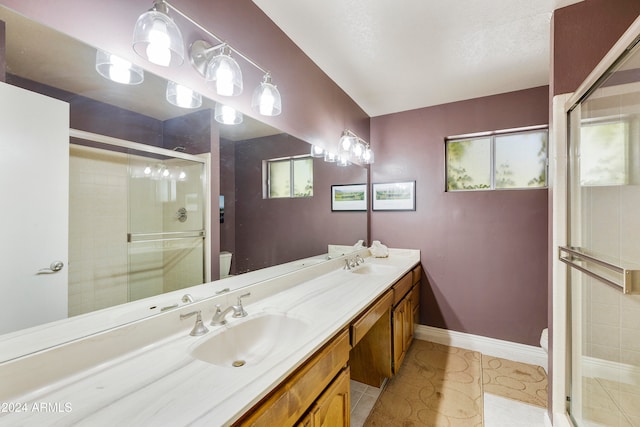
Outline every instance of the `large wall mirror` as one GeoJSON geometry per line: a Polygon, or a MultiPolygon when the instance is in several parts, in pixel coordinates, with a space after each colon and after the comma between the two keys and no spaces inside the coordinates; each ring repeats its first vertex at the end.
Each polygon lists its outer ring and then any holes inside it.
{"type": "MultiPolygon", "coordinates": [[[[0,7],[0,20],[6,23],[6,84],[64,101],[70,104],[68,235],[68,252],[63,313],[53,319],[71,318],[171,291],[304,258],[326,259],[328,244],[351,246],[359,240],[367,240],[367,212],[334,212],[331,208],[331,189],[333,185],[367,184],[367,169],[357,165],[342,167],[309,156],[310,144],[246,116],[240,125],[222,125],[213,120],[216,103],[204,94],[200,108],[183,109],[166,102],[166,80],[143,70],[145,80],[137,85],[118,84],[96,73],[97,49],[0,7]],[[301,181],[301,190],[286,196],[274,187],[288,164],[292,171],[284,181],[301,181]]],[[[4,253],[22,259],[36,253],[40,244],[23,251],[13,249],[12,241],[3,239],[4,253]]],[[[29,165],[15,164],[15,186],[21,185],[19,175],[34,174],[44,181],[47,177],[29,165]]],[[[37,327],[42,321],[14,325],[5,317],[3,334],[17,335],[22,328],[37,327]]],[[[30,305],[33,298],[6,298],[8,291],[2,290],[4,302],[21,311],[20,305],[30,305]]],[[[43,282],[56,275],[54,262],[43,276],[43,282]]],[[[34,113],[33,127],[43,126],[34,113]]],[[[47,209],[37,208],[45,216],[47,209]]],[[[2,287],[12,285],[4,280],[2,287]]]]}

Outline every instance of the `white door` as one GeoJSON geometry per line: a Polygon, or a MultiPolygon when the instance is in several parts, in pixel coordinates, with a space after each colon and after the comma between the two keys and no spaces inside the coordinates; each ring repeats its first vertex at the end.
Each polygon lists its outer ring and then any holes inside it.
{"type": "Polygon", "coordinates": [[[67,283],[69,187],[68,183],[69,143],[69,108],[67,103],[0,82],[0,325],[0,334],[67,317],[68,296],[67,283]]]}

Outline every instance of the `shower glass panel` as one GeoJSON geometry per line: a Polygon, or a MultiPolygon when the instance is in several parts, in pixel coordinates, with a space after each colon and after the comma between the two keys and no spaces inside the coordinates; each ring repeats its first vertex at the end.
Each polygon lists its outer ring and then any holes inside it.
{"type": "Polygon", "coordinates": [[[205,222],[207,205],[205,199],[207,160],[203,157],[171,152],[166,150],[95,134],[72,130],[74,136],[70,144],[69,283],[69,317],[202,283],[205,281],[205,222]]]}
{"type": "Polygon", "coordinates": [[[569,257],[576,267],[569,269],[571,326],[571,383],[569,411],[576,426],[640,426],[640,296],[622,287],[626,274],[615,269],[640,270],[640,72],[640,54],[637,47],[627,53],[569,113],[569,239],[571,250],[578,252],[569,257]],[[597,262],[582,258],[580,254],[595,258],[597,262]]]}
{"type": "Polygon", "coordinates": [[[129,155],[129,280],[128,296],[131,301],[204,283],[204,221],[205,217],[204,192],[204,164],[196,161],[158,156],[151,158],[147,156],[129,155]]]}

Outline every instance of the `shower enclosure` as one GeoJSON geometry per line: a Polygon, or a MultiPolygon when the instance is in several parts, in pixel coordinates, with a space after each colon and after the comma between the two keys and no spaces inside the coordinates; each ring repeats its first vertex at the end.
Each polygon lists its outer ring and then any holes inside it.
{"type": "Polygon", "coordinates": [[[568,412],[575,426],[640,426],[640,72],[640,50],[637,38],[621,58],[574,104],[569,106],[568,120],[567,227],[567,245],[559,248],[558,256],[567,266],[567,298],[570,321],[568,325],[570,368],[568,379],[568,412]]]}
{"type": "Polygon", "coordinates": [[[208,208],[205,196],[207,185],[208,156],[196,156],[80,131],[72,131],[72,143],[70,148],[69,281],[69,316],[76,315],[203,283],[208,281],[206,220],[208,208]]]}

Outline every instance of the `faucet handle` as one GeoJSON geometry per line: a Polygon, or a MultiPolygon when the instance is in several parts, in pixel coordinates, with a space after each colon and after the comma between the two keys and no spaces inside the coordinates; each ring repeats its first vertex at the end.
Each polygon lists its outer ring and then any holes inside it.
{"type": "Polygon", "coordinates": [[[236,318],[241,317],[245,317],[249,314],[244,310],[244,308],[242,304],[242,298],[244,298],[250,296],[251,294],[249,291],[248,293],[241,295],[237,297],[237,304],[234,311],[233,317],[236,318]]]}
{"type": "Polygon", "coordinates": [[[192,336],[198,336],[203,335],[209,331],[204,325],[202,321],[201,314],[201,310],[196,310],[198,311],[194,311],[184,314],[180,314],[180,320],[192,317],[193,315],[197,315],[195,324],[190,334],[192,336]]]}

